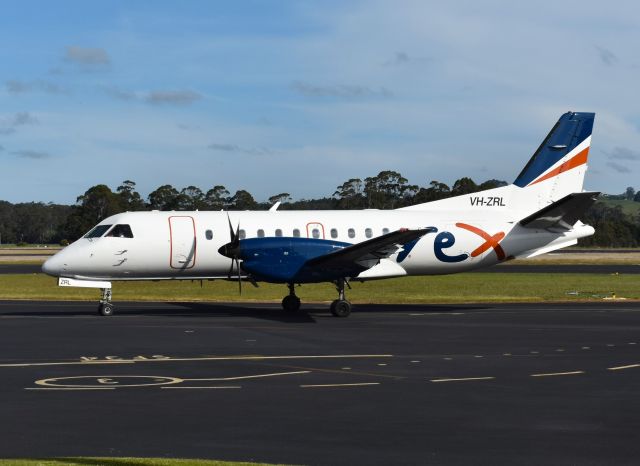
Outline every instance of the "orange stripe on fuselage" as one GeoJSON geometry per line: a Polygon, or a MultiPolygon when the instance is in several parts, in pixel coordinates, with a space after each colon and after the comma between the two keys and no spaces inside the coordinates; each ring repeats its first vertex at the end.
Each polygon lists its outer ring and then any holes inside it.
{"type": "Polygon", "coordinates": [[[529,184],[529,186],[538,183],[572,169],[587,163],[588,157],[589,147],[587,147],[579,153],[552,171],[541,177],[529,184]]]}

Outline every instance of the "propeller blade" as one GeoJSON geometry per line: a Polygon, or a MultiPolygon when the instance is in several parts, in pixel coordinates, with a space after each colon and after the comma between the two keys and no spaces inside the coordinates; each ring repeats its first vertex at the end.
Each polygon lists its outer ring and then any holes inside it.
{"type": "Polygon", "coordinates": [[[232,244],[235,243],[236,239],[236,236],[234,232],[230,218],[228,212],[227,214],[229,227],[230,235],[230,239],[232,244]]]}

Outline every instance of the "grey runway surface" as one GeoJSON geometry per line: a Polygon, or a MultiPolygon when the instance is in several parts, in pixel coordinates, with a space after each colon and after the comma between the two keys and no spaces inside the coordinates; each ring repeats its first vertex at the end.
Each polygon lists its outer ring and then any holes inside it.
{"type": "Polygon", "coordinates": [[[118,315],[106,318],[95,315],[95,303],[0,302],[0,457],[97,456],[147,456],[196,457],[319,465],[354,464],[636,464],[640,453],[640,304],[619,302],[499,305],[358,305],[349,319],[332,318],[323,306],[305,306],[306,313],[287,315],[271,304],[149,303],[116,303],[118,315]]]}
{"type": "MultiPolygon", "coordinates": [[[[503,273],[575,273],[608,274],[618,273],[625,274],[640,274],[640,264],[636,265],[632,264],[618,265],[587,265],[583,264],[571,265],[555,265],[551,264],[547,265],[505,264],[495,266],[481,269],[476,272],[503,273]]],[[[35,264],[0,264],[0,275],[5,274],[26,274],[41,273],[41,265],[35,264]]]]}

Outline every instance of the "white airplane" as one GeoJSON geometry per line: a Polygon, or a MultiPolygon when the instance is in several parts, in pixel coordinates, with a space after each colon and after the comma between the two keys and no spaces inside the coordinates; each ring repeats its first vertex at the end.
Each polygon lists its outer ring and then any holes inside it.
{"type": "Polygon", "coordinates": [[[578,220],[600,193],[582,191],[595,114],[568,112],[562,116],[511,185],[393,210],[323,211],[277,211],[278,203],[268,211],[173,211],[127,212],[106,218],[84,236],[45,262],[42,271],[58,278],[59,286],[100,288],[102,293],[98,310],[101,315],[112,315],[111,282],[118,280],[191,280],[234,279],[240,281],[281,283],[288,285],[289,293],[281,302],[284,310],[293,311],[300,309],[300,300],[295,294],[295,284],[330,282],[336,283],[339,298],[331,303],[331,312],[338,317],[348,317],[352,307],[345,297],[345,286],[350,282],[416,275],[451,274],[493,265],[514,258],[528,258],[575,244],[578,239],[594,234],[594,229],[578,220]]]}

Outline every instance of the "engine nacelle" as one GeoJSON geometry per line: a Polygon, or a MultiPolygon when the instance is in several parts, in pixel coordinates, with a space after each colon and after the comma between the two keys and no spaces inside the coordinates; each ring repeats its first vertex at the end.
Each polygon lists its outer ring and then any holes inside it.
{"type": "Polygon", "coordinates": [[[328,271],[316,270],[312,272],[306,271],[303,267],[306,262],[310,260],[350,246],[351,244],[343,242],[322,239],[287,237],[270,237],[266,238],[255,238],[240,240],[238,248],[238,258],[242,261],[241,268],[254,276],[259,280],[278,283],[293,283],[299,281],[329,281],[339,278],[340,270],[328,271]]]}

